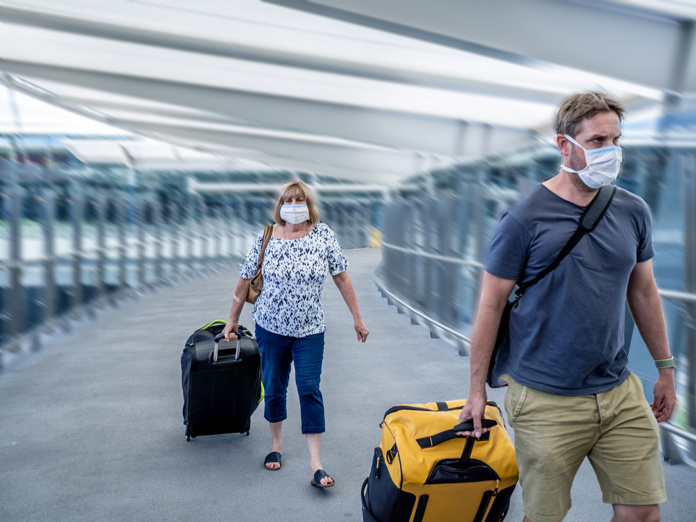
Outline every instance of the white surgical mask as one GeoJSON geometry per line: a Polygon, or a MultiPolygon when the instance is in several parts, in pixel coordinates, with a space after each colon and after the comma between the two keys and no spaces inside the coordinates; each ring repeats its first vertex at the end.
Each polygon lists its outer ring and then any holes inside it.
{"type": "Polygon", "coordinates": [[[590,188],[597,189],[601,187],[612,183],[617,178],[622,160],[622,151],[621,147],[612,145],[594,149],[585,149],[575,140],[568,135],[564,135],[568,140],[585,151],[586,167],[579,171],[574,170],[562,164],[562,169],[572,173],[578,174],[581,180],[590,188]]]}
{"type": "Polygon", "coordinates": [[[283,220],[293,224],[299,224],[310,219],[309,213],[307,205],[291,205],[283,204],[280,210],[280,216],[283,220]]]}

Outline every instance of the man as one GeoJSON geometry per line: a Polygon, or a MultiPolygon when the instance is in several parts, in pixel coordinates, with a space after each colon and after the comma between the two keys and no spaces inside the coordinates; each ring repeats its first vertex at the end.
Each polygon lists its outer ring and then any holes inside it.
{"type": "MultiPolygon", "coordinates": [[[[563,520],[571,506],[570,491],[574,477],[585,456],[590,460],[602,489],[604,502],[613,504],[614,521],[659,521],[658,503],[667,500],[659,452],[657,423],[669,420],[676,403],[674,364],[670,354],[661,304],[652,270],[652,220],[646,204],[638,197],[618,187],[612,202],[596,228],[584,236],[557,268],[527,290],[510,315],[509,345],[499,356],[509,386],[504,404],[514,433],[526,522],[551,522],[563,520]],[[652,405],[647,405],[640,380],[628,371],[623,342],[625,299],[639,331],[659,369],[652,405]]],[[[556,121],[556,143],[564,159],[559,172],[505,212],[493,237],[486,261],[478,310],[473,330],[470,355],[471,375],[469,399],[459,421],[474,420],[474,437],[482,434],[481,420],[487,398],[485,381],[502,311],[516,283],[526,283],[550,264],[577,228],[581,214],[602,185],[610,184],[617,177],[621,160],[620,138],[623,109],[617,101],[601,92],[573,95],[560,106],[556,121]]]]}

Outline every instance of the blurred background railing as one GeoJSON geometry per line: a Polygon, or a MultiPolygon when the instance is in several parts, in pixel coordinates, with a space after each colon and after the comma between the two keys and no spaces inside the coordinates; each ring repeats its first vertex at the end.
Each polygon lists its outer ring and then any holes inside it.
{"type": "MultiPolygon", "coordinates": [[[[239,264],[264,224],[271,222],[270,213],[282,182],[298,177],[296,173],[277,174],[277,183],[193,183],[191,176],[164,177],[158,183],[136,184],[110,179],[107,173],[91,170],[88,177],[74,172],[67,173],[0,159],[0,370],[4,353],[41,348],[42,334],[53,332],[57,328],[70,329],[75,319],[94,316],[97,311],[154,288],[239,264]]],[[[374,195],[357,193],[337,199],[335,193],[346,189],[337,186],[320,189],[322,219],[335,230],[344,249],[369,246],[375,219],[381,203],[374,195]]]]}
{"type": "MultiPolygon", "coordinates": [[[[382,294],[414,323],[420,324],[431,330],[431,335],[443,338],[455,345],[462,354],[468,354],[469,336],[475,313],[486,248],[502,211],[536,183],[557,174],[558,156],[551,148],[539,148],[499,160],[458,166],[433,172],[401,190],[384,208],[382,262],[375,274],[375,280],[382,294]]],[[[629,144],[624,146],[626,160],[618,184],[644,198],[650,206],[655,220],[654,239],[656,251],[654,268],[663,301],[672,351],[678,362],[678,378],[679,406],[671,424],[664,428],[665,457],[675,462],[696,461],[693,433],[696,433],[696,396],[694,392],[696,352],[696,194],[694,170],[696,149],[629,144]]],[[[627,310],[626,344],[631,370],[642,379],[647,397],[650,401],[657,372],[640,335],[633,335],[634,325],[627,310]]]]}

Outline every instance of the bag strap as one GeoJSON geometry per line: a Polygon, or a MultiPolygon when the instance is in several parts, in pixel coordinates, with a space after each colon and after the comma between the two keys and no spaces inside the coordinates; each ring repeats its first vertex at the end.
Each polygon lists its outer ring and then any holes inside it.
{"type": "Polygon", "coordinates": [[[594,230],[603,217],[612,201],[616,191],[616,186],[611,185],[601,187],[597,194],[591,202],[586,208],[580,219],[579,226],[552,263],[541,272],[531,281],[518,287],[515,293],[518,300],[527,289],[538,282],[555,269],[560,263],[573,249],[584,235],[594,230]]]}
{"type": "MultiPolygon", "coordinates": [[[[415,439],[421,449],[430,448],[449,440],[460,437],[456,432],[467,431],[474,431],[473,419],[455,426],[454,428],[440,432],[431,436],[415,439]]],[[[497,425],[496,420],[482,418],[481,420],[483,428],[491,428],[497,425]]]]}
{"type": "Polygon", "coordinates": [[[261,269],[264,258],[265,250],[272,234],[273,230],[273,226],[274,225],[270,224],[265,226],[261,249],[259,255],[257,266],[257,274],[261,269]]]}

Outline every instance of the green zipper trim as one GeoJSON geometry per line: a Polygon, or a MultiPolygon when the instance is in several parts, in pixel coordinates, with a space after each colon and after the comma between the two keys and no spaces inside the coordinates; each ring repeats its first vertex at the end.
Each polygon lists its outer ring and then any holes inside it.
{"type": "Polygon", "coordinates": [[[218,324],[226,325],[227,323],[226,321],[222,320],[214,320],[198,330],[203,330],[207,329],[212,326],[218,324]]]}
{"type": "Polygon", "coordinates": [[[265,397],[265,388],[262,381],[260,382],[261,394],[257,404],[261,403],[261,401],[263,401],[265,397]]]}

